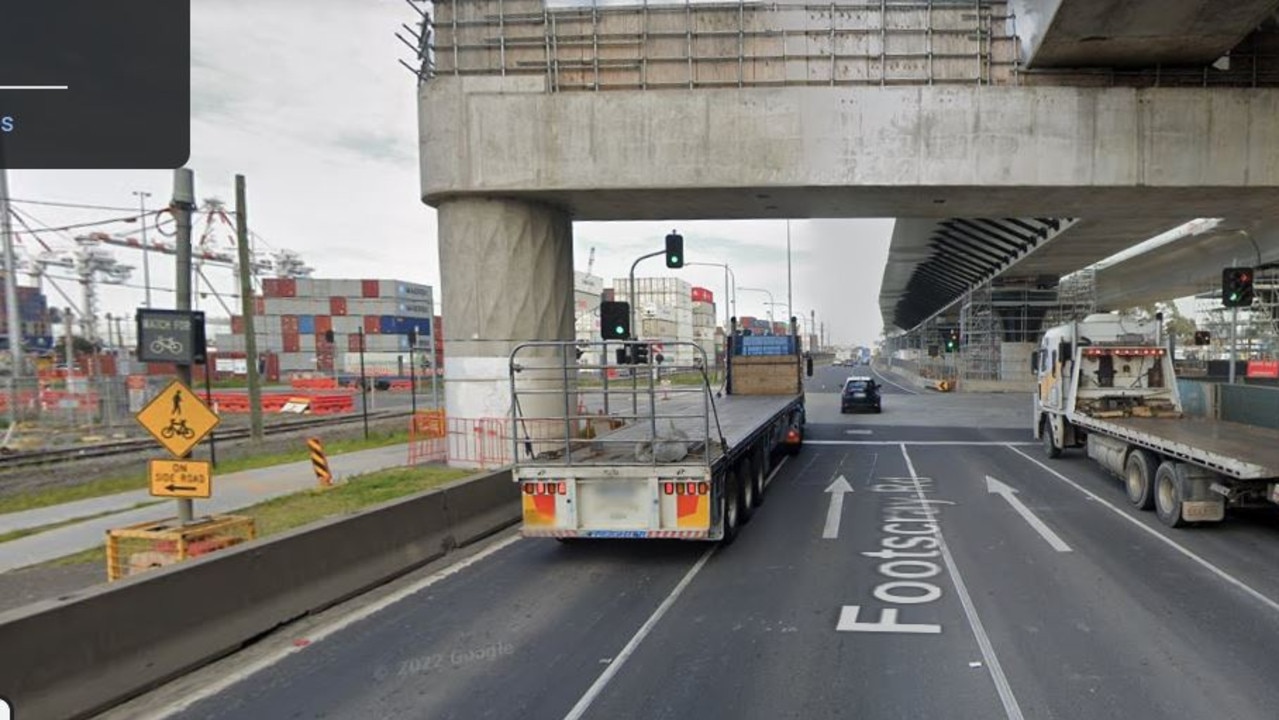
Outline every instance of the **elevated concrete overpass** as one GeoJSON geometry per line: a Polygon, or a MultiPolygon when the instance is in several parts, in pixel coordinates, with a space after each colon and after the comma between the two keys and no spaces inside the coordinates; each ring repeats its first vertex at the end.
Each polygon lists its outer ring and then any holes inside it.
{"type": "MultiPolygon", "coordinates": [[[[1024,85],[1006,2],[887,4],[882,12],[844,2],[818,6],[797,2],[551,9],[538,0],[480,1],[436,6],[433,63],[419,89],[423,201],[439,209],[443,293],[448,294],[449,413],[464,418],[507,413],[504,356],[518,338],[572,338],[572,220],[916,217],[920,236],[895,243],[900,302],[923,264],[935,258],[937,226],[981,240],[954,240],[946,260],[974,278],[1037,258],[1042,271],[1069,271],[1194,217],[1264,217],[1279,211],[1279,89],[1255,88],[1256,79],[1235,79],[1248,87],[1180,88],[1096,87],[1095,77],[1069,86],[1024,85]],[[497,278],[504,285],[501,297],[486,291],[497,278]]],[[[953,284],[915,282],[929,294],[904,306],[913,317],[938,310],[960,289],[953,284]]]]}
{"type": "Polygon", "coordinates": [[[1020,38],[1020,45],[1027,68],[1150,67],[1161,65],[1200,67],[1208,66],[1232,51],[1250,34],[1279,11],[1279,0],[1122,0],[1013,0],[1011,4],[1020,38]]]}
{"type": "Polygon", "coordinates": [[[1253,266],[1279,263],[1279,223],[1270,220],[1255,222],[1239,222],[1225,221],[1164,245],[1097,270],[1095,282],[1098,308],[1102,310],[1115,310],[1188,296],[1220,288],[1222,268],[1233,265],[1253,266]]]}

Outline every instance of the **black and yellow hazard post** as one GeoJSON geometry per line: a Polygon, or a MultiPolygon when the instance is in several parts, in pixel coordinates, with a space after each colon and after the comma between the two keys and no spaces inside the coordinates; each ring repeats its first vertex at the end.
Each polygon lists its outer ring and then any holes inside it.
{"type": "Polygon", "coordinates": [[[321,442],[319,438],[308,438],[307,443],[309,449],[314,471],[321,487],[332,487],[332,474],[321,442]]]}

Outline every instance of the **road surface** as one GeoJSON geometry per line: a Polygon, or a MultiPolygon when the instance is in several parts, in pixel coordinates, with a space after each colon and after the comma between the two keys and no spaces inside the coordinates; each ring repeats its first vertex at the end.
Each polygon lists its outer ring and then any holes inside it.
{"type": "Polygon", "coordinates": [[[1279,658],[1271,642],[1279,631],[1279,519],[1272,512],[1235,517],[1215,527],[1175,531],[1127,505],[1121,485],[1076,451],[1059,460],[1046,461],[1024,424],[1030,403],[1020,396],[950,396],[885,389],[883,415],[844,415],[816,389],[837,384],[848,368],[827,368],[811,381],[808,445],[775,474],[763,505],[732,546],[647,542],[604,542],[569,545],[505,534],[454,570],[428,569],[395,585],[400,598],[357,602],[309,625],[287,629],[237,658],[230,658],[112,712],[108,717],[245,718],[857,718],[861,720],[912,718],[1194,718],[1271,719],[1279,706],[1279,658]],[[841,477],[850,489],[835,512],[831,507],[841,477]]]}

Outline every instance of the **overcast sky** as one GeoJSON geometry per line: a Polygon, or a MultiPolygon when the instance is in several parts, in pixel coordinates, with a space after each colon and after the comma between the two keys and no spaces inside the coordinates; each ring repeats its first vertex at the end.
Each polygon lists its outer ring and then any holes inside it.
{"type": "MultiPolygon", "coordinates": [[[[300,251],[321,277],[382,277],[439,285],[436,213],[420,202],[414,77],[396,62],[410,53],[393,36],[399,25],[415,18],[404,0],[200,0],[192,5],[192,153],[188,167],[195,171],[197,197],[234,201],[234,174],[247,175],[249,225],[273,247],[300,251]]],[[[827,321],[837,342],[868,343],[878,337],[881,327],[877,299],[892,226],[892,220],[820,221],[795,220],[791,224],[795,311],[827,321]]],[[[625,276],[635,255],[660,249],[663,236],[675,226],[684,234],[689,261],[730,262],[741,286],[769,289],[777,302],[786,302],[786,222],[679,222],[575,224],[576,268],[585,270],[590,247],[597,248],[595,272],[606,280],[625,276]]],[[[11,192],[15,198],[133,207],[135,190],[151,192],[150,207],[163,206],[171,195],[172,171],[11,171],[11,192]]],[[[53,226],[122,216],[121,212],[75,210],[17,203],[15,208],[53,226]]],[[[101,312],[130,315],[144,295],[140,289],[104,288],[101,312]]],[[[722,294],[723,272],[714,268],[686,268],[678,276],[722,294]]],[[[172,289],[172,258],[151,256],[152,286],[172,289]]],[[[210,268],[206,274],[234,308],[234,285],[229,268],[210,268]]],[[[739,293],[739,314],[767,316],[764,293],[739,293]]],[[[141,253],[114,250],[119,262],[137,266],[133,282],[142,286],[141,253]]],[[[657,259],[641,267],[641,276],[670,274],[657,259]]],[[[225,314],[211,295],[199,304],[212,316],[225,314]]],[[[232,250],[230,230],[215,234],[216,248],[232,250]]],[[[70,236],[43,236],[51,245],[70,247],[70,236]]],[[[155,295],[156,307],[172,306],[172,295],[155,295]]],[[[110,233],[129,231],[124,224],[100,228],[110,233]]],[[[61,285],[79,301],[78,289],[64,281],[61,285]]],[[[51,303],[66,304],[50,289],[51,303]]]]}

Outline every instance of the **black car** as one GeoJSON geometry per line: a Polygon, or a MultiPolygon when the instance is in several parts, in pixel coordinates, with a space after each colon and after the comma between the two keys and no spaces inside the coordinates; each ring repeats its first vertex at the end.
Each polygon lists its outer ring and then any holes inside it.
{"type": "Polygon", "coordinates": [[[846,380],[841,393],[841,413],[847,413],[854,409],[861,408],[870,409],[877,413],[881,412],[881,405],[880,386],[874,379],[867,377],[851,377],[846,380]]]}

